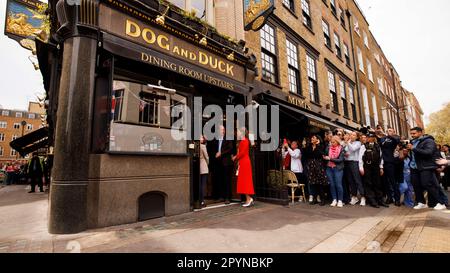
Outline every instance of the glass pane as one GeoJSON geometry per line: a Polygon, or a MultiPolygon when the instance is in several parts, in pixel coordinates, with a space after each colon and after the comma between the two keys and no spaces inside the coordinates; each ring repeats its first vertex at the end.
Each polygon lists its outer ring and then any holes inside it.
{"type": "Polygon", "coordinates": [[[191,0],[191,8],[189,8],[193,11],[195,11],[197,17],[201,18],[203,15],[205,11],[205,0],[191,0]]]}

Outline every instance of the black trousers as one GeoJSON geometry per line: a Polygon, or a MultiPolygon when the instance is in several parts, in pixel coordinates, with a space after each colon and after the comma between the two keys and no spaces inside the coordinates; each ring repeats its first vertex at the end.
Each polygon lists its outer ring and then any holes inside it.
{"type": "Polygon", "coordinates": [[[419,171],[415,169],[411,169],[411,182],[414,188],[416,203],[426,204],[424,196],[424,191],[428,191],[428,197],[433,201],[443,204],[443,199],[442,201],[439,195],[439,185],[434,170],[427,170],[419,171]]]}
{"type": "Polygon", "coordinates": [[[398,177],[396,170],[396,165],[393,163],[385,163],[384,166],[384,176],[383,180],[384,184],[383,190],[383,195],[387,196],[387,200],[393,200],[399,202],[400,198],[399,183],[397,179],[398,177]]]}
{"type": "Polygon", "coordinates": [[[31,191],[35,191],[36,185],[38,185],[38,186],[41,192],[42,190],[43,192],[43,184],[42,177],[38,176],[32,176],[30,177],[31,183],[31,191]]]}
{"type": "Polygon", "coordinates": [[[200,174],[199,193],[199,199],[200,203],[204,202],[204,198],[205,194],[206,186],[208,179],[208,174],[200,174]]]}
{"type": "Polygon", "coordinates": [[[363,185],[364,187],[366,198],[369,204],[377,204],[381,202],[383,196],[381,178],[379,165],[366,165],[365,163],[364,168],[363,185]]]}
{"type": "Polygon", "coordinates": [[[223,198],[226,200],[231,200],[232,190],[232,179],[233,165],[227,165],[219,164],[217,165],[216,165],[214,178],[215,182],[215,186],[216,190],[214,190],[215,199],[223,198]]]}

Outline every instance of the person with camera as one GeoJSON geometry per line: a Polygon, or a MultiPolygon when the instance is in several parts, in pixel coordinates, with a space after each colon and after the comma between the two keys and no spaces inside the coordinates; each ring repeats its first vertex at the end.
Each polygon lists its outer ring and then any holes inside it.
{"type": "Polygon", "coordinates": [[[380,146],[384,163],[384,167],[385,175],[383,181],[384,191],[383,193],[386,197],[386,203],[390,204],[394,202],[396,206],[400,206],[400,202],[399,183],[398,178],[397,163],[397,159],[394,155],[396,149],[400,142],[400,137],[396,135],[396,133],[394,129],[390,127],[387,131],[387,135],[381,138],[380,146]]]}
{"type": "Polygon", "coordinates": [[[389,207],[383,200],[382,186],[381,181],[381,177],[384,173],[383,166],[383,160],[380,146],[377,142],[375,132],[369,132],[366,143],[361,146],[359,157],[359,165],[360,173],[363,178],[363,182],[366,199],[367,203],[372,207],[376,208],[385,207],[389,207]]]}
{"type": "Polygon", "coordinates": [[[418,127],[415,127],[411,129],[412,142],[407,145],[407,149],[411,151],[412,156],[410,165],[411,169],[411,179],[416,196],[416,201],[417,205],[413,208],[417,210],[428,208],[424,195],[424,191],[428,191],[428,197],[436,200],[437,204],[434,208],[436,210],[442,210],[446,209],[444,202],[439,194],[439,185],[435,173],[438,166],[436,162],[440,157],[439,151],[437,150],[435,141],[433,137],[429,135],[425,135],[422,128],[418,127]]]}
{"type": "Polygon", "coordinates": [[[356,205],[360,201],[357,196],[359,191],[361,197],[361,201],[360,205],[365,207],[366,202],[364,190],[361,177],[359,171],[359,154],[361,147],[360,137],[360,133],[355,131],[350,134],[350,138],[346,141],[345,146],[345,163],[344,176],[348,182],[350,187],[351,198],[350,205],[356,205]]]}

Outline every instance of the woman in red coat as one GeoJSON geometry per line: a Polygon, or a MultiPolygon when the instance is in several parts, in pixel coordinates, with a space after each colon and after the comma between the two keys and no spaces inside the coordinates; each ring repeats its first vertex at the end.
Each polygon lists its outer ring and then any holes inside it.
{"type": "Polygon", "coordinates": [[[244,128],[237,132],[238,139],[242,139],[239,144],[238,153],[233,159],[234,161],[238,161],[239,167],[238,167],[237,190],[237,194],[242,194],[246,196],[246,203],[241,206],[248,207],[252,205],[254,200],[250,197],[254,194],[254,189],[252,175],[252,168],[250,159],[249,155],[250,143],[247,130],[244,128]]]}

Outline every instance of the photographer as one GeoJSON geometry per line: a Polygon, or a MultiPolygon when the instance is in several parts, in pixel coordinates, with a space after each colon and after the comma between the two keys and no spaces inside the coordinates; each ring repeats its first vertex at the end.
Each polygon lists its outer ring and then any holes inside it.
{"type": "Polygon", "coordinates": [[[411,170],[411,179],[416,195],[417,206],[413,208],[417,210],[427,208],[424,196],[425,189],[428,193],[429,198],[436,200],[437,204],[434,208],[436,210],[442,210],[446,209],[444,202],[439,194],[439,185],[436,177],[435,172],[438,167],[436,161],[440,156],[436,148],[436,144],[434,138],[428,135],[424,135],[423,129],[419,127],[411,128],[411,135],[413,139],[410,144],[407,145],[407,149],[412,152],[411,163],[410,162],[411,170]]]}
{"type": "Polygon", "coordinates": [[[404,204],[409,207],[414,207],[414,192],[413,187],[411,183],[411,167],[410,169],[411,156],[410,151],[406,148],[408,143],[406,141],[401,143],[398,147],[398,158],[402,165],[403,165],[402,170],[402,182],[399,186],[400,196],[404,194],[404,204]]]}
{"type": "Polygon", "coordinates": [[[392,128],[388,128],[386,136],[381,138],[381,142],[380,144],[384,163],[384,167],[385,175],[383,180],[384,182],[384,195],[388,197],[386,197],[386,203],[390,204],[394,201],[396,206],[400,206],[399,182],[397,178],[398,171],[396,171],[396,159],[394,156],[395,151],[397,147],[400,142],[400,138],[396,134],[395,130],[392,128]]]}

